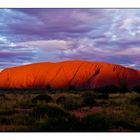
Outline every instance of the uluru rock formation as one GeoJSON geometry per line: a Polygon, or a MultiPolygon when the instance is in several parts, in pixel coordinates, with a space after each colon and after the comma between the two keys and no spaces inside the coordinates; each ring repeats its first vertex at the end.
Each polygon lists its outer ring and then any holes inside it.
{"type": "Polygon", "coordinates": [[[132,69],[124,67],[120,65],[112,64],[101,62],[91,62],[87,61],[71,60],[72,61],[67,61],[56,63],[44,62],[15,67],[4,69],[4,70],[0,72],[0,89],[12,89],[17,88],[21,89],[38,88],[42,88],[63,89],[68,89],[69,87],[73,87],[77,89],[91,89],[103,87],[112,85],[117,87],[126,86],[130,89],[136,86],[140,86],[140,72],[137,70],[132,69]]]}

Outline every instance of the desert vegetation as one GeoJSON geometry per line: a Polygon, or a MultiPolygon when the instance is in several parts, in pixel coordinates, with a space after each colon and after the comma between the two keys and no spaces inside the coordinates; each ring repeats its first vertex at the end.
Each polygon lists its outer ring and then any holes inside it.
{"type": "Polygon", "coordinates": [[[105,92],[90,90],[75,90],[72,88],[69,90],[54,91],[48,90],[2,90],[0,94],[0,131],[5,132],[119,132],[140,132],[140,96],[139,92],[134,91],[124,92],[119,92],[113,93],[105,91],[105,92]]]}

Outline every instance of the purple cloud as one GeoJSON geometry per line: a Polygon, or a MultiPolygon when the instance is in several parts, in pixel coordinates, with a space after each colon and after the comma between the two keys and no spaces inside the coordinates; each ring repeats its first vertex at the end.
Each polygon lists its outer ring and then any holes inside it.
{"type": "Polygon", "coordinates": [[[106,61],[112,63],[122,64],[122,65],[140,69],[140,61],[139,63],[140,55],[140,25],[139,27],[140,21],[140,9],[0,9],[0,30],[1,28],[0,37],[0,69],[13,66],[43,61],[61,61],[71,59],[78,59],[94,61],[106,61]]]}

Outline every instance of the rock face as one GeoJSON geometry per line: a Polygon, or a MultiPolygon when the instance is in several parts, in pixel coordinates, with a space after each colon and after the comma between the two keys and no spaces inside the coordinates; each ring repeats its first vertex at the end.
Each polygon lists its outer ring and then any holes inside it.
{"type": "Polygon", "coordinates": [[[15,67],[6,69],[1,72],[0,73],[0,89],[8,89],[17,88],[21,89],[36,88],[44,88],[63,89],[67,89],[71,87],[73,87],[77,89],[83,88],[84,89],[90,89],[103,87],[112,85],[117,87],[126,86],[130,89],[136,86],[140,86],[140,72],[136,70],[124,67],[120,65],[106,63],[100,62],[77,61],[65,61],[63,62],[55,63],[45,62],[15,67]]]}

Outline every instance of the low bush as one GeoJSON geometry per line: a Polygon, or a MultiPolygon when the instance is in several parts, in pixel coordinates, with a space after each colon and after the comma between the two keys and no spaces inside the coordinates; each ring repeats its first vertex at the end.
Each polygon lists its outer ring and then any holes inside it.
{"type": "Polygon", "coordinates": [[[88,91],[86,92],[81,96],[84,97],[90,97],[96,99],[109,99],[109,94],[108,93],[96,92],[92,91],[88,91]]]}
{"type": "Polygon", "coordinates": [[[97,93],[96,95],[96,99],[109,99],[109,94],[107,93],[97,93]]]}
{"type": "Polygon", "coordinates": [[[0,101],[10,100],[9,99],[9,98],[5,96],[7,95],[3,94],[0,94],[0,101]]]}
{"type": "Polygon", "coordinates": [[[98,92],[109,93],[115,93],[119,91],[119,88],[114,85],[108,85],[110,86],[99,87],[101,88],[97,88],[94,90],[98,92]]]}
{"type": "Polygon", "coordinates": [[[11,117],[7,116],[1,116],[0,119],[0,125],[9,125],[13,124],[14,121],[11,117]]]}
{"type": "Polygon", "coordinates": [[[136,86],[131,90],[136,92],[139,93],[140,93],[140,86],[136,86]]]}
{"type": "Polygon", "coordinates": [[[60,96],[56,101],[56,103],[61,104],[65,104],[66,100],[66,97],[64,96],[60,96]]]}
{"type": "Polygon", "coordinates": [[[127,112],[122,112],[124,113],[118,114],[114,113],[116,114],[111,114],[110,119],[111,121],[112,119],[112,124],[113,128],[119,129],[117,130],[119,131],[123,131],[128,129],[133,130],[134,128],[134,122],[133,124],[134,118],[134,113],[132,112],[131,114],[129,111],[129,115],[127,112]]]}
{"type": "Polygon", "coordinates": [[[32,103],[36,103],[40,101],[41,102],[43,102],[48,103],[53,101],[52,97],[48,95],[44,94],[41,94],[37,96],[32,99],[32,103]]]}
{"type": "Polygon", "coordinates": [[[83,95],[82,97],[84,106],[91,106],[96,104],[95,97],[95,95],[89,92],[84,94],[83,95]]]}
{"type": "Polygon", "coordinates": [[[81,100],[79,96],[73,95],[69,96],[71,95],[66,95],[68,96],[61,96],[56,100],[56,104],[57,103],[64,107],[65,109],[70,110],[76,109],[82,106],[83,106],[82,100],[81,100]]]}
{"type": "Polygon", "coordinates": [[[47,105],[39,106],[33,109],[32,114],[33,116],[38,117],[36,118],[42,117],[46,115],[50,117],[67,116],[68,113],[63,110],[62,108],[55,104],[51,104],[47,105]]]}
{"type": "Polygon", "coordinates": [[[31,125],[35,122],[35,118],[31,116],[28,115],[30,114],[21,113],[17,113],[19,114],[13,114],[15,115],[11,116],[12,121],[13,119],[13,124],[18,125],[31,125]]]}
{"type": "Polygon", "coordinates": [[[74,116],[69,115],[66,117],[60,116],[52,118],[50,116],[45,122],[41,123],[38,123],[34,126],[33,131],[46,132],[79,132],[80,130],[80,120],[74,117],[74,116]]]}
{"type": "Polygon", "coordinates": [[[140,96],[136,97],[135,98],[131,100],[131,104],[135,104],[139,106],[140,106],[140,96]]]}
{"type": "Polygon", "coordinates": [[[6,109],[8,110],[4,109],[2,110],[0,110],[0,116],[11,115],[15,113],[17,112],[14,110],[10,110],[6,109]]]}
{"type": "Polygon", "coordinates": [[[86,93],[82,94],[83,104],[86,106],[90,106],[97,105],[97,103],[96,99],[102,99],[106,100],[109,99],[109,94],[107,93],[93,92],[94,91],[91,92],[87,91],[89,92],[84,92],[86,93]]]}
{"type": "Polygon", "coordinates": [[[95,113],[97,114],[92,114],[88,115],[81,119],[81,123],[82,123],[81,127],[82,131],[89,132],[99,132],[97,131],[101,132],[108,131],[110,127],[111,123],[112,124],[111,120],[106,114],[102,113],[95,113]]]}

